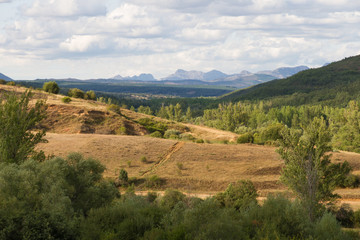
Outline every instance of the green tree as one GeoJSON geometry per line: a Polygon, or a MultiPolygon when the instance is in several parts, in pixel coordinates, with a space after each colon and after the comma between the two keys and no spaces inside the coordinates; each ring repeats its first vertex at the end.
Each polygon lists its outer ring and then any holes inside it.
{"type": "Polygon", "coordinates": [[[43,90],[46,92],[57,94],[58,94],[60,89],[58,85],[55,81],[49,81],[51,82],[47,82],[43,84],[43,90]]]}
{"type": "Polygon", "coordinates": [[[338,178],[343,178],[345,174],[349,172],[349,168],[345,170],[338,164],[331,164],[328,152],[331,151],[330,142],[331,138],[326,121],[322,118],[314,118],[312,122],[301,130],[296,130],[285,128],[282,132],[282,138],[280,141],[280,147],[277,151],[285,161],[285,166],[282,171],[281,179],[297,196],[306,210],[311,221],[315,221],[321,207],[321,203],[334,200],[340,196],[332,193],[340,179],[338,178]]]}
{"type": "Polygon", "coordinates": [[[35,151],[35,146],[41,142],[46,142],[43,138],[45,135],[45,131],[41,130],[36,132],[32,132],[39,122],[46,117],[45,112],[45,103],[42,101],[37,101],[34,107],[29,107],[29,102],[32,95],[28,90],[19,97],[14,94],[6,95],[4,99],[0,100],[0,162],[14,163],[18,164],[26,160],[30,156],[38,160],[43,154],[42,152],[39,153],[35,151]]]}

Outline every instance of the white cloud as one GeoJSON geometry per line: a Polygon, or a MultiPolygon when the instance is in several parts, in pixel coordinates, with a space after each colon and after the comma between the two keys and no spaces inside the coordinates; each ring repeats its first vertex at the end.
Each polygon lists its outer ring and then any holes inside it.
{"type": "MultiPolygon", "coordinates": [[[[56,74],[65,74],[54,69],[55,63],[71,71],[66,77],[70,76],[88,78],[91,74],[104,77],[115,74],[134,75],[143,71],[158,74],[159,78],[165,76],[178,68],[206,70],[217,69],[231,73],[246,69],[255,70],[271,69],[283,65],[296,65],[301,64],[318,65],[350,55],[355,55],[360,48],[359,33],[353,30],[358,28],[360,21],[360,2],[345,0],[335,1],[311,0],[157,0],[86,0],[31,0],[23,11],[12,11],[18,15],[9,20],[0,32],[0,58],[13,59],[5,65],[12,70],[10,63],[24,64],[24,69],[32,70],[31,66],[43,63],[56,74]],[[83,66],[85,62],[94,71],[88,72],[83,66]]],[[[7,7],[11,5],[21,1],[12,1],[7,7]]],[[[6,63],[0,63],[1,68],[6,63]]],[[[33,73],[38,75],[40,70],[33,73]]],[[[9,1],[0,0],[0,3],[9,1]]]]}
{"type": "Polygon", "coordinates": [[[0,0],[0,4],[3,3],[9,3],[13,0],[0,0]]]}
{"type": "Polygon", "coordinates": [[[103,1],[91,0],[60,0],[62,1],[56,0],[36,0],[32,5],[32,6],[26,9],[25,12],[26,15],[34,17],[63,17],[86,16],[91,16],[102,15],[106,13],[106,7],[103,1]]]}
{"type": "Polygon", "coordinates": [[[106,40],[105,38],[101,36],[87,35],[76,35],[69,38],[65,40],[65,41],[60,44],[60,48],[71,52],[82,52],[98,50],[105,49],[107,46],[106,40]]]}

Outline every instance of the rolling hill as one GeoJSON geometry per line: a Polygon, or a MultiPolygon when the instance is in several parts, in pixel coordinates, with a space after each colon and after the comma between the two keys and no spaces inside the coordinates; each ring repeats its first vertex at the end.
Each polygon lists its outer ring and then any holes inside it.
{"type": "Polygon", "coordinates": [[[330,64],[320,68],[302,71],[288,78],[275,80],[257,85],[246,89],[235,91],[220,98],[222,100],[228,101],[251,100],[266,99],[284,96],[292,96],[292,100],[300,104],[319,102],[334,101],[341,95],[347,97],[351,96],[356,98],[360,93],[360,55],[358,56],[350,57],[330,64]]]}
{"type": "MultiPolygon", "coordinates": [[[[224,140],[231,142],[237,138],[236,134],[206,127],[174,122],[131,111],[126,109],[121,109],[121,114],[116,113],[108,110],[108,105],[99,102],[74,99],[68,104],[63,103],[60,95],[49,94],[34,90],[34,100],[40,99],[45,100],[48,105],[48,117],[40,126],[49,130],[45,138],[50,142],[37,145],[39,150],[43,150],[47,155],[66,156],[72,152],[78,152],[99,159],[106,167],[105,177],[113,179],[117,177],[121,167],[127,170],[130,176],[139,180],[136,190],[146,190],[141,181],[155,175],[162,179],[162,185],[155,189],[161,191],[167,188],[174,188],[189,193],[209,196],[219,191],[223,191],[229,183],[242,179],[251,179],[259,191],[260,196],[265,196],[269,193],[273,193],[286,191],[286,187],[278,182],[283,162],[275,151],[275,147],[246,144],[220,144],[224,140]],[[173,128],[180,128],[197,138],[203,138],[207,143],[197,143],[175,139],[163,139],[146,136],[150,133],[138,122],[143,118],[151,118],[156,121],[162,122],[173,128]],[[125,124],[130,131],[125,135],[118,135],[117,129],[125,124]],[[147,161],[140,160],[145,156],[147,161]]],[[[348,161],[357,175],[360,171],[360,154],[344,152],[333,153],[333,160],[337,162],[348,161]]],[[[338,189],[338,193],[351,200],[345,200],[356,208],[360,207],[358,189],[338,189]]],[[[15,86],[0,85],[0,94],[4,92],[11,92],[22,93],[26,88],[15,86]]]]}

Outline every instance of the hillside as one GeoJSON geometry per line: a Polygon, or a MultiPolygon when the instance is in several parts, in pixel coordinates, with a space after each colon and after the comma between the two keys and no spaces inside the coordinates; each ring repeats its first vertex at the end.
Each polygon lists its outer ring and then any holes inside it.
{"type": "Polygon", "coordinates": [[[11,81],[14,80],[9,77],[1,73],[0,74],[0,79],[2,79],[6,81],[11,81]]]}
{"type": "MultiPolygon", "coordinates": [[[[101,102],[72,98],[71,102],[67,104],[62,102],[63,95],[49,94],[41,91],[33,90],[34,96],[33,102],[38,99],[46,100],[47,106],[47,118],[41,122],[41,127],[45,129],[50,133],[58,133],[75,134],[82,133],[114,135],[135,135],[142,136],[151,133],[138,121],[142,119],[150,119],[155,123],[161,123],[167,126],[167,129],[176,129],[181,132],[191,135],[196,139],[202,139],[208,141],[227,141],[234,142],[237,136],[235,133],[189,124],[179,123],[144,114],[131,111],[127,109],[120,109],[120,114],[108,109],[109,105],[101,102]]],[[[0,85],[0,92],[15,92],[20,95],[26,88],[16,86],[0,85]]]]}
{"type": "MultiPolygon", "coordinates": [[[[40,144],[37,148],[44,151],[46,155],[66,156],[72,152],[80,152],[86,156],[93,157],[101,161],[106,167],[105,177],[115,179],[118,175],[121,168],[126,169],[130,177],[136,180],[136,190],[146,190],[146,180],[155,175],[159,177],[162,183],[154,189],[161,191],[167,188],[173,188],[198,196],[209,196],[219,191],[223,191],[229,183],[242,179],[251,179],[259,191],[260,196],[265,196],[269,193],[286,192],[286,187],[278,182],[283,162],[275,151],[275,147],[246,144],[220,144],[222,140],[235,141],[237,134],[201,126],[173,122],[155,117],[130,111],[126,109],[121,109],[121,115],[108,110],[107,105],[99,102],[74,99],[69,105],[61,102],[62,95],[49,94],[39,91],[35,91],[34,100],[41,99],[46,100],[48,107],[48,118],[41,125],[49,130],[45,138],[50,142],[40,144]],[[173,128],[182,129],[186,133],[213,143],[196,143],[172,139],[163,139],[150,137],[148,130],[137,122],[141,119],[150,117],[153,121],[162,122],[173,128]],[[133,135],[119,135],[118,128],[125,125],[131,130],[126,133],[133,135]],[[146,158],[145,162],[140,159],[146,158]]],[[[345,152],[333,153],[333,161],[337,162],[348,161],[353,168],[355,174],[360,174],[360,154],[345,152]]],[[[359,200],[360,196],[357,189],[340,189],[336,191],[347,199],[342,201],[349,203],[355,208],[360,208],[359,200]]],[[[0,85],[0,93],[13,91],[19,94],[26,89],[22,87],[0,85]]]]}
{"type": "Polygon", "coordinates": [[[288,78],[276,80],[254,86],[250,88],[233,92],[222,97],[220,100],[232,101],[245,100],[266,99],[289,95],[293,95],[293,102],[298,102],[299,104],[335,100],[339,95],[355,97],[359,95],[360,87],[360,55],[358,56],[350,57],[340,61],[332,63],[326,66],[320,68],[307,70],[298,73],[288,78]]]}

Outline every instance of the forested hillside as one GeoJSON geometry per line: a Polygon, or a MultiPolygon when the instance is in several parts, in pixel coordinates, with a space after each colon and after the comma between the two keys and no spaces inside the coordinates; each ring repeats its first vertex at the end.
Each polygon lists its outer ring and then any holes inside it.
{"type": "Polygon", "coordinates": [[[338,104],[340,100],[359,96],[360,88],[360,56],[353,56],[320,68],[307,70],[285,79],[274,80],[266,83],[260,84],[250,88],[236,91],[222,97],[222,101],[256,100],[263,99],[268,99],[276,97],[282,97],[281,100],[283,105],[289,104],[296,105],[311,103],[317,103],[322,102],[334,104],[338,104]]]}

